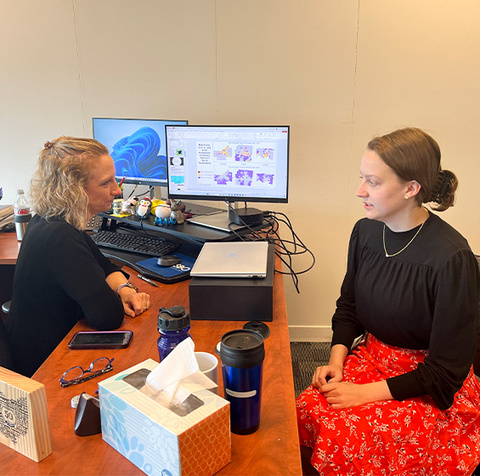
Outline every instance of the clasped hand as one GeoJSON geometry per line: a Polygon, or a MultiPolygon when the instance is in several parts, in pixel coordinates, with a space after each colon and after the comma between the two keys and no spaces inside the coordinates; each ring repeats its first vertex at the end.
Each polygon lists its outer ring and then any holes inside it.
{"type": "Polygon", "coordinates": [[[124,288],[126,292],[121,292],[120,296],[124,307],[124,311],[127,316],[131,317],[135,317],[141,314],[151,307],[149,294],[142,292],[137,292],[128,288],[126,289],[124,288]]]}
{"type": "Polygon", "coordinates": [[[385,380],[363,384],[358,384],[343,381],[343,366],[331,364],[317,368],[312,379],[312,385],[318,388],[319,392],[323,394],[327,401],[333,409],[344,409],[376,401],[380,401],[392,399],[392,396],[385,380]]]}
{"type": "Polygon", "coordinates": [[[327,365],[317,368],[312,379],[312,385],[316,387],[324,396],[333,409],[343,409],[363,404],[368,402],[363,390],[363,385],[356,384],[349,382],[343,382],[343,367],[332,365],[327,365]]]}

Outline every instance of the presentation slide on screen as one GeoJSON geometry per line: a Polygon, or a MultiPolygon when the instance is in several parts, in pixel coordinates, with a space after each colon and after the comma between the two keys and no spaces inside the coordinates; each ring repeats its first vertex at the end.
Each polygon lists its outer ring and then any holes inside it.
{"type": "Polygon", "coordinates": [[[204,186],[215,185],[230,188],[253,188],[258,187],[262,188],[275,186],[276,169],[275,150],[274,145],[266,143],[258,144],[249,143],[235,144],[220,142],[203,142],[196,143],[197,181],[204,186]]]}
{"type": "Polygon", "coordinates": [[[193,127],[186,129],[172,131],[170,136],[169,151],[169,192],[184,192],[186,196],[252,197],[261,198],[281,198],[286,196],[288,169],[288,135],[285,128],[258,129],[252,128],[233,129],[223,128],[202,129],[193,127]]]}

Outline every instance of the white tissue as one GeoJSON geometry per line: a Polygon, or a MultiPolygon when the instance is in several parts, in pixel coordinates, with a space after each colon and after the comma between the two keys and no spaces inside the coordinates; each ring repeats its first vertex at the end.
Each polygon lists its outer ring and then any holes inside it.
{"type": "Polygon", "coordinates": [[[201,389],[211,389],[217,387],[216,383],[207,377],[200,371],[195,357],[194,350],[195,347],[192,338],[188,338],[180,342],[155,369],[150,372],[146,379],[146,388],[144,390],[156,398],[170,404],[182,404],[187,397],[192,393],[201,389]]]}

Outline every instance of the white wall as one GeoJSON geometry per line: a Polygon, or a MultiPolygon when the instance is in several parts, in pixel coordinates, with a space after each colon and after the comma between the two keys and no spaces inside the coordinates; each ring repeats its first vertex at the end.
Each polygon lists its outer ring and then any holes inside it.
{"type": "MultiPolygon", "coordinates": [[[[212,0],[4,0],[0,1],[0,184],[4,189],[3,203],[13,203],[17,188],[27,188],[42,143],[61,135],[91,135],[91,116],[187,119],[192,123],[291,124],[290,204],[275,207],[288,215],[298,235],[317,257],[314,269],[300,276],[300,296],[286,276],[285,282],[292,339],[329,339],[330,320],[344,272],[348,239],[353,223],[364,214],[360,202],[354,195],[358,182],[359,159],[370,137],[404,126],[419,126],[433,135],[441,145],[445,165],[459,175],[460,185],[456,206],[442,215],[466,236],[475,252],[480,252],[480,215],[475,206],[480,164],[477,155],[479,144],[480,65],[477,52],[480,46],[480,3],[475,0],[432,0],[212,0]]],[[[294,260],[297,271],[310,264],[304,255],[294,260]]]]}

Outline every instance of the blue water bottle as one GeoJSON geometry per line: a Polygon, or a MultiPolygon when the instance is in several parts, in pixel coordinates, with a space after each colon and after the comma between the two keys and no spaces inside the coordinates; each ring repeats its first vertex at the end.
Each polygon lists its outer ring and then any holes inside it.
{"type": "Polygon", "coordinates": [[[182,305],[178,305],[167,309],[163,307],[159,309],[158,322],[158,329],[160,336],[157,342],[160,361],[164,359],[180,342],[189,337],[191,338],[189,333],[190,327],[190,320],[188,311],[182,305]]]}
{"type": "Polygon", "coordinates": [[[225,398],[230,402],[230,412],[231,432],[238,434],[247,434],[255,432],[259,428],[261,403],[263,361],[265,356],[263,336],[252,330],[241,329],[228,332],[222,336],[220,347],[225,398]]]}

